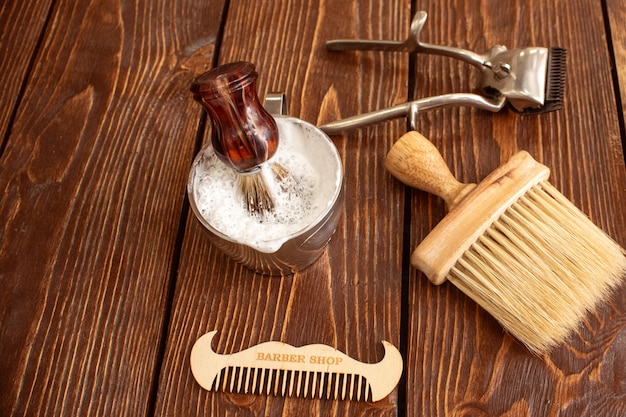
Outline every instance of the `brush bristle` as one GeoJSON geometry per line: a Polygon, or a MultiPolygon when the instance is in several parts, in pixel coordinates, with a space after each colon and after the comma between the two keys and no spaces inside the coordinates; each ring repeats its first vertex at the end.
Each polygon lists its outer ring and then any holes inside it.
{"type": "Polygon", "coordinates": [[[284,192],[301,192],[301,187],[298,181],[282,164],[276,162],[272,164],[272,170],[278,182],[278,184],[284,192]]]}
{"type": "Polygon", "coordinates": [[[272,197],[269,192],[267,185],[261,171],[259,171],[252,174],[238,175],[238,189],[243,197],[246,208],[250,213],[262,215],[266,212],[274,209],[274,202],[272,197]]]}
{"type": "Polygon", "coordinates": [[[282,191],[289,193],[301,191],[300,184],[282,164],[276,162],[271,165],[272,177],[265,177],[261,168],[253,173],[242,174],[238,175],[238,189],[243,198],[247,211],[262,217],[267,213],[274,210],[275,204],[271,191],[273,189],[266,181],[275,181],[282,191]]]}
{"type": "Polygon", "coordinates": [[[619,284],[626,270],[626,252],[552,186],[547,182],[542,182],[530,190],[506,211],[464,254],[451,271],[448,279],[490,313],[512,334],[532,351],[539,353],[548,351],[561,342],[578,327],[582,319],[619,284]]]}

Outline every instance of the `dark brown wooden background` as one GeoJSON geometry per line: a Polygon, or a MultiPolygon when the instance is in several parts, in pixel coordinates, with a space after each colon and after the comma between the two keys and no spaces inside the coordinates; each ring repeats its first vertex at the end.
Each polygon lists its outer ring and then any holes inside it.
{"type": "Polygon", "coordinates": [[[626,9],[622,0],[348,1],[78,0],[5,1],[0,6],[0,379],[0,416],[406,415],[411,416],[626,416],[626,284],[585,320],[580,332],[550,354],[536,358],[503,332],[494,320],[450,284],[435,287],[408,266],[408,254],[445,213],[438,199],[406,189],[383,170],[382,160],[396,138],[407,130],[402,119],[333,138],[343,158],[345,173],[345,212],[326,253],[311,267],[292,276],[270,278],[254,274],[220,254],[209,242],[189,210],[184,192],[191,161],[210,134],[210,126],[187,90],[194,76],[217,64],[243,59],[256,63],[260,75],[259,94],[284,90],[289,100],[289,114],[317,124],[427,96],[477,90],[478,71],[449,58],[371,52],[336,54],[325,52],[324,41],[335,38],[405,39],[413,12],[429,12],[422,40],[481,52],[498,43],[514,47],[559,45],[569,49],[566,98],[562,112],[531,116],[456,108],[421,114],[418,128],[438,146],[455,174],[463,181],[478,181],[518,149],[526,149],[552,169],[551,182],[621,244],[626,247],[626,175],[623,150],[626,91],[626,9]],[[271,339],[296,345],[326,343],[363,362],[380,361],[383,338],[400,347],[405,359],[404,379],[391,395],[377,404],[208,393],[196,385],[189,368],[190,349],[199,335],[218,329],[216,351],[229,354],[271,339]]]}

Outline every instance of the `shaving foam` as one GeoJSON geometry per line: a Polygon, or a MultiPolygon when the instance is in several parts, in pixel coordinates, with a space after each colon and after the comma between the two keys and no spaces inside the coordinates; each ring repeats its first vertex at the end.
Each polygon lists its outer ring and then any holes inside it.
{"type": "Polygon", "coordinates": [[[193,168],[193,193],[197,210],[209,226],[232,241],[247,245],[261,252],[274,253],[289,239],[305,231],[322,219],[337,198],[341,184],[341,169],[337,169],[337,157],[330,142],[321,140],[311,125],[293,118],[276,117],[280,138],[277,151],[273,158],[262,165],[260,175],[263,175],[269,191],[274,200],[274,209],[262,215],[248,211],[238,190],[237,181],[237,173],[218,159],[211,146],[206,147],[193,168]],[[296,182],[282,188],[271,167],[276,163],[282,164],[296,182]]]}

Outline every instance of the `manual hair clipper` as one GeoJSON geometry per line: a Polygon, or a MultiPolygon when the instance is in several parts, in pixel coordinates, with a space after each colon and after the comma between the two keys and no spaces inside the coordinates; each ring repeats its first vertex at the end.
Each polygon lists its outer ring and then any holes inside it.
{"type": "Polygon", "coordinates": [[[482,54],[454,47],[434,45],[420,42],[419,35],[427,17],[427,12],[420,11],[415,14],[411,24],[409,37],[405,41],[367,40],[331,40],[326,43],[327,50],[334,51],[374,50],[435,54],[456,58],[473,65],[482,71],[482,92],[489,97],[504,96],[513,110],[524,114],[543,113],[561,109],[565,84],[566,62],[567,49],[559,47],[532,47],[508,50],[505,46],[497,45],[482,54]]]}

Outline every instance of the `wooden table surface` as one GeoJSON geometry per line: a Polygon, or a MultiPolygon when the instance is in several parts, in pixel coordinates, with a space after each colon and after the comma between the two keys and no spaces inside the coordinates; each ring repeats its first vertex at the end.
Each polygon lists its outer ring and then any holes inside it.
{"type": "Polygon", "coordinates": [[[461,417],[478,416],[626,416],[626,284],[584,320],[580,330],[549,354],[535,356],[506,334],[495,320],[451,284],[435,286],[409,265],[408,254],[443,216],[445,208],[438,198],[406,188],[383,169],[382,160],[396,139],[408,129],[403,118],[333,137],[345,168],[345,207],[336,233],[321,258],[303,272],[273,278],[253,273],[227,258],[212,245],[189,209],[185,186],[192,160],[210,135],[210,124],[188,90],[193,77],[218,64],[244,59],[257,64],[260,97],[271,91],[286,92],[290,115],[318,124],[436,94],[478,91],[478,70],[448,57],[378,52],[328,53],[323,42],[337,38],[405,39],[415,10],[429,13],[421,40],[481,52],[498,43],[509,47],[560,46],[568,48],[567,86],[562,111],[525,117],[508,110],[495,113],[463,107],[421,113],[417,128],[439,148],[455,175],[462,181],[478,181],[519,149],[526,149],[552,170],[551,182],[622,246],[626,246],[626,172],[624,164],[626,81],[626,6],[622,0],[518,1],[485,0],[367,1],[87,0],[7,0],[0,9],[0,416],[57,416],[380,415],[461,417]],[[382,339],[399,346],[406,364],[401,382],[389,397],[374,403],[205,392],[194,380],[188,363],[193,342],[210,330],[218,330],[214,348],[219,353],[234,353],[264,341],[281,341],[297,346],[323,342],[362,362],[377,362],[383,357],[382,339]]]}

